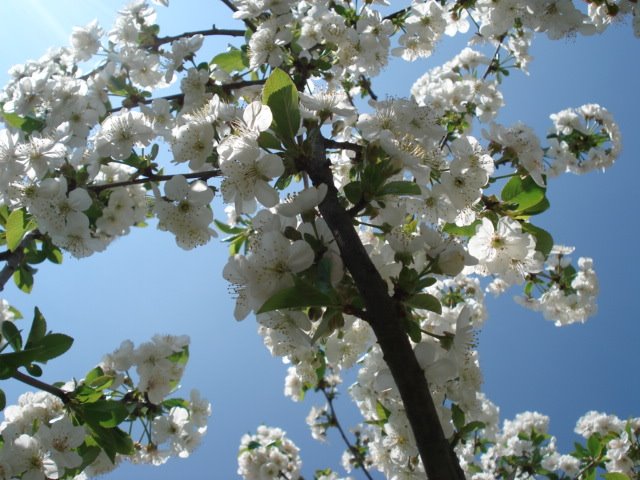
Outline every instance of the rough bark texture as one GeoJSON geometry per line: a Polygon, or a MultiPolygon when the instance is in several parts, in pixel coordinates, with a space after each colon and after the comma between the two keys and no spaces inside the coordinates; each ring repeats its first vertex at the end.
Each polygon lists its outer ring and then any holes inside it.
{"type": "Polygon", "coordinates": [[[367,320],[373,329],[387,364],[398,388],[428,477],[433,480],[464,480],[464,476],[454,452],[444,435],[424,373],[415,356],[408,337],[399,320],[400,306],[388,293],[387,285],[371,261],[357,233],[352,219],[338,200],[337,190],[334,184],[329,162],[326,157],[324,140],[317,129],[310,134],[311,154],[300,162],[315,186],[323,183],[328,186],[327,194],[319,209],[334,236],[344,263],[355,282],[366,306],[367,320]]]}

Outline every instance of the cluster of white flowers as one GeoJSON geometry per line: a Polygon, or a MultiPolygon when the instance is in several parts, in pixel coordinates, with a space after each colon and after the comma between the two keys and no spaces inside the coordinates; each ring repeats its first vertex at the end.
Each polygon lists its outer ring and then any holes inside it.
{"type": "Polygon", "coordinates": [[[581,174],[597,169],[604,170],[614,162],[621,150],[621,137],[619,128],[612,118],[611,114],[604,108],[596,104],[587,104],[575,109],[567,109],[551,116],[554,126],[550,133],[550,147],[546,154],[553,162],[549,170],[550,174],[557,175],[567,171],[574,173],[581,174]]]}
{"type": "Polygon", "coordinates": [[[574,431],[586,439],[598,440],[598,447],[592,442],[589,450],[583,447],[569,454],[561,454],[557,450],[555,437],[548,434],[549,418],[536,412],[524,412],[516,416],[514,420],[506,420],[501,431],[491,441],[492,445],[480,458],[482,472],[471,475],[474,480],[488,480],[503,475],[510,475],[514,478],[535,478],[529,473],[539,467],[550,473],[555,472],[568,478],[580,478],[580,474],[596,468],[598,464],[603,465],[607,472],[618,472],[627,475],[631,478],[636,474],[632,457],[638,450],[638,436],[640,432],[640,418],[631,418],[626,422],[613,415],[592,411],[579,418],[574,431]],[[508,458],[530,459],[531,465],[516,462],[510,465],[508,458]]]}
{"type": "Polygon", "coordinates": [[[277,428],[260,425],[254,435],[244,434],[241,439],[238,460],[238,473],[246,480],[274,480],[279,478],[298,479],[302,465],[299,455],[299,448],[287,437],[285,432],[277,428]]]}
{"type": "MultiPolygon", "coordinates": [[[[47,392],[25,393],[19,397],[18,404],[5,407],[4,420],[0,426],[3,447],[0,451],[0,478],[17,478],[30,479],[61,478],[82,465],[84,460],[79,449],[93,433],[89,425],[78,424],[72,408],[66,408],[61,399],[47,392]]],[[[101,373],[111,378],[110,388],[101,393],[114,401],[124,398],[134,384],[127,371],[135,366],[139,377],[137,389],[145,395],[147,401],[159,406],[168,394],[176,389],[184,367],[185,359],[179,356],[185,353],[189,340],[185,337],[165,336],[155,336],[151,342],[144,343],[135,349],[130,341],[123,342],[120,348],[105,357],[101,365],[101,373]]],[[[186,457],[196,448],[207,429],[206,423],[211,411],[210,404],[194,390],[191,394],[190,399],[164,413],[160,409],[149,421],[150,438],[147,445],[137,444],[133,455],[118,455],[114,464],[102,451],[84,470],[72,477],[77,480],[83,480],[111,470],[124,458],[137,463],[152,463],[157,465],[165,462],[172,456],[186,457]]],[[[82,389],[83,382],[67,382],[63,391],[70,396],[78,388],[82,389]]]]}
{"type": "Polygon", "coordinates": [[[538,298],[530,296],[516,297],[517,302],[530,309],[542,312],[545,319],[553,321],[557,327],[578,322],[583,323],[591,316],[595,314],[597,310],[596,298],[599,290],[599,286],[592,259],[583,257],[579,258],[577,272],[571,264],[571,260],[567,255],[572,252],[573,248],[555,246],[547,261],[545,273],[551,278],[556,277],[564,279],[562,283],[555,283],[538,298]]]}

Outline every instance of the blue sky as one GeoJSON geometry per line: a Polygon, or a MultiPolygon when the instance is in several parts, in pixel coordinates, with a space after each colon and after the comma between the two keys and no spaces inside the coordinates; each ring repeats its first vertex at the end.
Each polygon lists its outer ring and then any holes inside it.
{"type": "MultiPolygon", "coordinates": [[[[593,256],[601,285],[598,315],[584,324],[558,329],[538,315],[514,305],[508,293],[498,300],[489,299],[490,317],[479,337],[480,360],[485,377],[484,391],[500,407],[504,419],[528,409],[551,415],[551,432],[558,437],[561,448],[571,448],[573,427],[578,417],[592,409],[616,413],[622,418],[639,415],[640,383],[636,370],[640,320],[635,303],[638,295],[640,258],[637,248],[638,214],[634,209],[640,204],[638,111],[640,107],[640,45],[628,26],[619,26],[600,36],[551,42],[541,38],[534,45],[530,76],[517,73],[504,80],[505,105],[499,121],[508,125],[522,119],[543,135],[550,124],[548,114],[587,103],[600,103],[611,111],[623,130],[623,155],[607,173],[596,172],[582,177],[568,175],[550,182],[549,195],[552,207],[537,222],[552,233],[557,243],[577,246],[574,256],[593,256]]],[[[184,396],[196,385],[214,405],[206,442],[187,460],[172,460],[163,468],[125,467],[104,478],[170,479],[180,475],[206,475],[210,478],[236,478],[236,456],[239,437],[261,423],[282,426],[301,448],[307,478],[317,468],[337,466],[342,446],[334,435],[326,447],[312,440],[304,421],[314,397],[298,405],[282,397],[285,366],[268,354],[256,332],[255,319],[249,318],[238,324],[232,317],[234,302],[220,273],[226,261],[226,246],[216,242],[187,253],[176,247],[171,235],[148,227],[115,242],[107,252],[79,261],[66,257],[63,266],[42,265],[30,297],[9,286],[3,296],[28,316],[36,304],[42,309],[52,329],[73,335],[77,342],[65,357],[46,366],[44,378],[52,382],[81,376],[126,337],[141,343],[155,333],[186,333],[192,337],[191,360],[182,383],[184,396]]],[[[57,0],[53,9],[50,2],[6,0],[0,3],[0,17],[4,20],[0,35],[0,80],[4,83],[9,66],[40,55],[50,46],[66,44],[71,27],[98,18],[107,29],[120,2],[57,0]]],[[[165,35],[201,28],[234,26],[224,6],[216,1],[174,0],[172,9],[159,9],[159,22],[165,35]]],[[[454,55],[463,45],[452,42],[443,44],[434,58],[409,65],[396,63],[374,82],[377,93],[405,96],[415,77],[454,55]]],[[[346,424],[356,416],[346,394],[338,402],[339,412],[346,412],[346,424]]],[[[14,400],[22,387],[14,383],[5,387],[14,400]]]]}

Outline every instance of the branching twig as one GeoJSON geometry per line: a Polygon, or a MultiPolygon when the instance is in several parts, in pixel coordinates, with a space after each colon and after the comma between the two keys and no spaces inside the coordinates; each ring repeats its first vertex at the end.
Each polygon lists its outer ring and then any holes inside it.
{"type": "Polygon", "coordinates": [[[365,465],[365,459],[360,451],[356,447],[352,445],[347,436],[338,419],[333,403],[334,395],[328,393],[325,388],[321,388],[322,391],[328,403],[331,415],[330,420],[331,424],[337,428],[341,436],[349,451],[355,457],[357,467],[361,469],[366,477],[370,480],[373,480],[365,465]]]}

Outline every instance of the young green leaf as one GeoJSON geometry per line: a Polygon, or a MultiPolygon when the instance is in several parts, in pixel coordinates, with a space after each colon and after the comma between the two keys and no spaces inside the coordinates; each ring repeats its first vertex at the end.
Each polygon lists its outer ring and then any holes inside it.
{"type": "Polygon", "coordinates": [[[16,209],[11,212],[7,220],[6,227],[6,234],[7,246],[10,251],[15,251],[20,244],[26,232],[26,212],[22,209],[16,209]]]}
{"type": "Polygon", "coordinates": [[[242,50],[235,48],[233,48],[228,51],[218,54],[210,61],[210,64],[215,64],[225,72],[230,73],[236,71],[238,72],[243,70],[249,66],[248,59],[242,50]]]}
{"type": "Polygon", "coordinates": [[[45,337],[46,333],[47,324],[45,319],[38,307],[35,307],[34,312],[34,318],[27,339],[25,346],[27,349],[31,348],[38,342],[45,337]]]}
{"type": "Polygon", "coordinates": [[[20,331],[12,321],[3,321],[1,328],[2,336],[11,347],[16,351],[20,351],[22,348],[22,339],[20,331]]]}
{"type": "Polygon", "coordinates": [[[440,314],[442,313],[442,307],[439,300],[435,296],[425,293],[420,293],[412,296],[406,300],[405,299],[405,304],[411,307],[421,309],[428,310],[440,314]]]}
{"type": "Polygon", "coordinates": [[[270,107],[273,117],[273,122],[271,127],[281,141],[286,145],[293,145],[295,137],[299,129],[301,117],[299,107],[299,96],[295,85],[287,73],[279,69],[275,69],[266,81],[263,91],[262,99],[264,104],[270,107]]]}
{"type": "Polygon", "coordinates": [[[269,298],[256,313],[263,313],[279,309],[297,308],[301,308],[313,306],[327,306],[332,304],[332,298],[307,282],[298,282],[292,287],[286,288],[279,291],[269,298]]]}
{"type": "Polygon", "coordinates": [[[421,195],[421,189],[419,185],[415,183],[407,181],[392,181],[385,184],[377,193],[379,196],[390,195],[421,195]]]}

